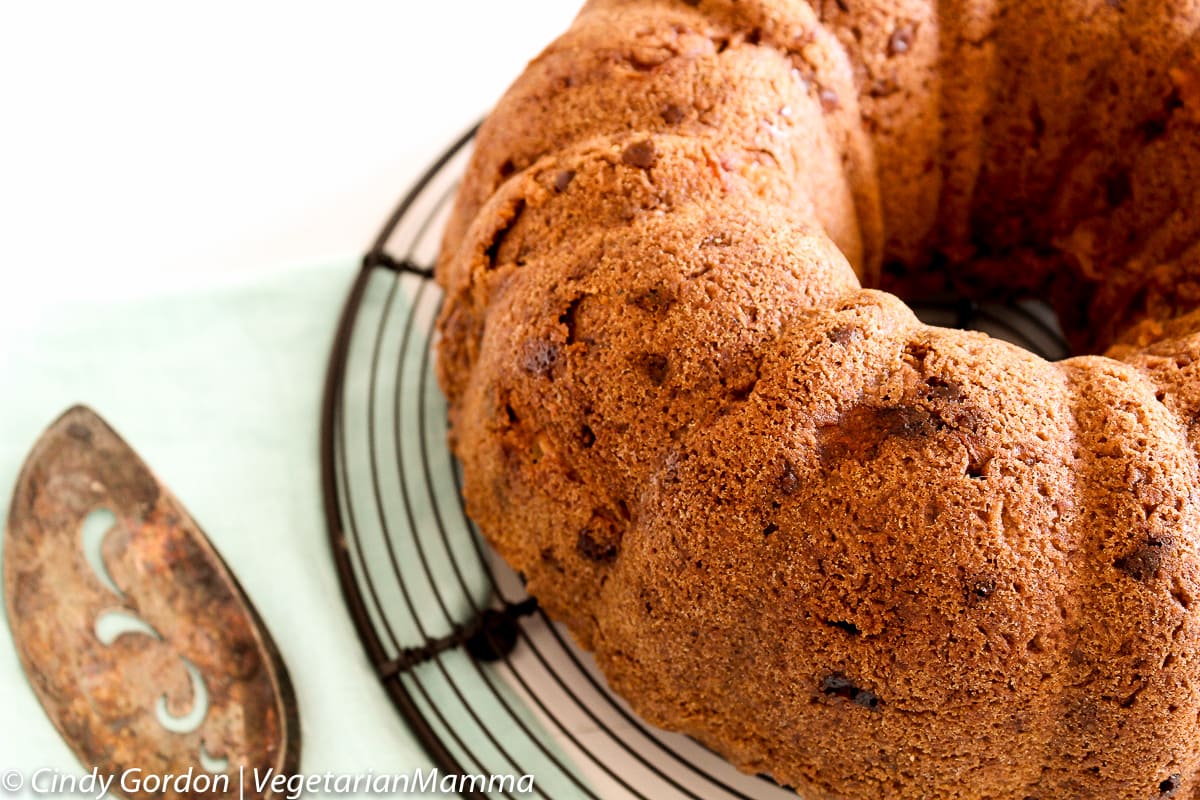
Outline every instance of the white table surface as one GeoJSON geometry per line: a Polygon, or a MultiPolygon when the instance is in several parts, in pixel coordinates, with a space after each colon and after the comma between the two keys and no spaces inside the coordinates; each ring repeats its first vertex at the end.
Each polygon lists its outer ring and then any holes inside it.
{"type": "MultiPolygon", "coordinates": [[[[563,0],[470,1],[446,3],[391,2],[310,4],[31,3],[0,8],[0,386],[8,369],[27,376],[41,353],[53,364],[69,364],[76,355],[55,351],[67,340],[54,337],[55,320],[70,319],[75,309],[104,320],[104,311],[160,298],[168,309],[183,296],[220,297],[223,290],[295,272],[298,288],[331,285],[330,305],[340,304],[341,278],[312,268],[355,259],[364,249],[403,191],[443,147],[483,114],[530,57],[567,25],[576,8],[563,0]]],[[[281,641],[297,623],[287,618],[287,580],[315,580],[330,597],[314,639],[343,650],[310,656],[342,659],[353,668],[344,686],[329,685],[293,638],[282,648],[302,663],[293,664],[305,725],[305,770],[397,769],[386,748],[411,741],[367,668],[344,612],[323,541],[301,543],[311,555],[305,575],[280,575],[252,542],[226,540],[235,521],[223,517],[220,476],[204,474],[202,434],[177,418],[143,419],[127,416],[114,421],[206,526],[252,594],[281,641]]],[[[5,626],[0,625],[0,770],[74,765],[18,671],[5,626]]],[[[11,401],[21,387],[7,385],[8,403],[0,402],[0,430],[11,437],[0,457],[5,509],[12,473],[34,436],[61,409],[11,401]]],[[[159,358],[186,347],[190,358],[203,358],[204,339],[197,335],[149,345],[159,358]]],[[[123,408],[120,381],[94,387],[110,407],[123,408]]],[[[314,481],[317,469],[314,457],[278,480],[314,481]]],[[[159,385],[146,381],[166,406],[190,387],[159,385]]],[[[316,512],[276,507],[267,500],[253,512],[262,516],[316,512]]],[[[320,387],[297,386],[298,398],[309,404],[320,387]]],[[[232,400],[213,395],[214,418],[232,400]]],[[[283,359],[266,365],[279,371],[297,367],[283,359]]],[[[253,424],[267,424],[270,415],[254,412],[253,424]]],[[[302,365],[316,377],[320,365],[302,365]]]]}

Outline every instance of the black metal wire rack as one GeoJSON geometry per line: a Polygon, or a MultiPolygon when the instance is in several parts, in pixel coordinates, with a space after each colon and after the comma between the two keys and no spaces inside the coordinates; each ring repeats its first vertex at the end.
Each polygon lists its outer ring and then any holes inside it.
{"type": "MultiPolygon", "coordinates": [[[[401,202],[362,262],[344,305],[328,367],[322,412],[321,449],[325,513],[344,597],[368,655],[395,704],[443,773],[533,775],[535,797],[782,800],[795,794],[763,778],[741,774],[716,755],[685,737],[664,733],[639,720],[622,700],[611,693],[590,658],[526,596],[520,579],[490,551],[466,515],[460,499],[460,476],[445,443],[446,409],[433,377],[432,349],[440,292],[430,276],[440,235],[475,133],[470,130],[435,162],[401,202]]],[[[982,329],[1054,359],[1067,354],[1050,312],[1034,303],[992,307],[946,301],[917,309],[930,323],[982,329]]],[[[466,797],[513,797],[517,793],[507,785],[494,792],[468,791],[466,797]]]]}

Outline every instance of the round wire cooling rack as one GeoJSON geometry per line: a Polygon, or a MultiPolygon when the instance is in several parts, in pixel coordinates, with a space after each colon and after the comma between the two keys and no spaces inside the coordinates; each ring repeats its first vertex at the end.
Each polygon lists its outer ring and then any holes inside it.
{"type": "MultiPolygon", "coordinates": [[[[368,655],[393,701],[444,775],[534,777],[532,797],[599,798],[785,800],[796,795],[765,778],[743,774],[686,736],[665,733],[640,720],[608,687],[589,656],[524,591],[521,579],[489,549],[466,515],[460,496],[461,478],[446,445],[446,407],[433,375],[434,326],[442,295],[431,276],[440,236],[471,147],[472,129],[438,158],[396,209],[362,263],[343,307],[327,371],[321,425],[322,480],[326,519],[345,600],[368,655]]],[[[1068,354],[1051,312],[1040,303],[982,306],[951,301],[930,303],[916,310],[929,323],[984,330],[1053,359],[1068,354]]],[[[466,786],[467,798],[528,796],[513,782],[479,780],[466,786]]]]}

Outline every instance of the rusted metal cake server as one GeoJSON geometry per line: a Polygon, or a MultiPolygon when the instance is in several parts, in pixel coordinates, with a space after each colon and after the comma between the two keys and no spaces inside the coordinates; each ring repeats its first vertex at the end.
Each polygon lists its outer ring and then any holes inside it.
{"type": "MultiPolygon", "coordinates": [[[[51,720],[85,766],[116,777],[137,769],[143,777],[192,773],[212,778],[228,774],[229,792],[205,791],[203,797],[238,796],[238,770],[295,774],[299,762],[300,730],[293,688],[277,648],[233,575],[188,513],[124,441],[91,410],[77,405],[55,422],[35,445],[20,474],[9,513],[3,557],[8,618],[25,671],[51,720]]],[[[190,796],[165,786],[159,791],[124,791],[130,798],[190,796]]]]}

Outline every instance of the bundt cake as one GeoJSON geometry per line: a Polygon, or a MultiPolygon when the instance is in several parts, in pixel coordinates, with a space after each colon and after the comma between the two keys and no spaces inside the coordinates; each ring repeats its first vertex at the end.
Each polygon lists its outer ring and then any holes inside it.
{"type": "Polygon", "coordinates": [[[747,771],[767,773],[807,798],[1200,798],[1200,213],[1200,1],[1165,0],[591,0],[565,34],[531,63],[482,127],[444,241],[436,276],[445,290],[438,364],[469,513],[546,609],[592,651],[611,685],[652,723],[693,736],[747,771]],[[1042,296],[1053,304],[1078,356],[1054,363],[982,334],[922,325],[899,298],[937,289],[984,297],[1042,296]]]}

